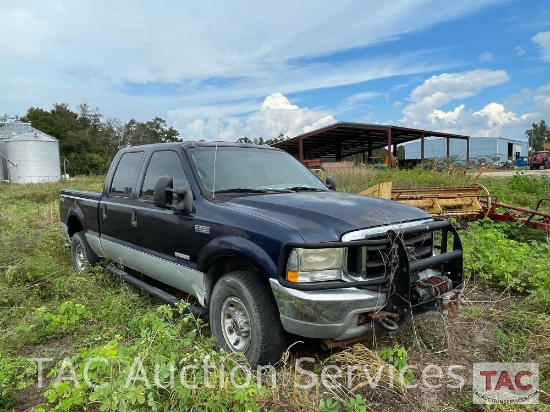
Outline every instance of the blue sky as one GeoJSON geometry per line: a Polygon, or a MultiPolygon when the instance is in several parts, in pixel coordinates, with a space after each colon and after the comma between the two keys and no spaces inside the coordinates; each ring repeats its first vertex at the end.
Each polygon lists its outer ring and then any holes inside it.
{"type": "Polygon", "coordinates": [[[49,2],[17,0],[0,0],[2,52],[0,63],[0,114],[23,115],[29,107],[51,108],[54,103],[67,103],[74,111],[81,102],[99,110],[107,118],[149,120],[158,115],[179,130],[184,140],[216,139],[221,109],[220,140],[234,140],[242,136],[272,138],[281,133],[291,137],[338,121],[378,123],[481,136],[524,137],[524,132],[533,122],[550,121],[550,2],[546,0],[480,0],[472,1],[428,0],[359,1],[283,0],[276,2],[203,0],[199,2],[168,0],[161,2],[136,2],[60,0],[49,2]]]}

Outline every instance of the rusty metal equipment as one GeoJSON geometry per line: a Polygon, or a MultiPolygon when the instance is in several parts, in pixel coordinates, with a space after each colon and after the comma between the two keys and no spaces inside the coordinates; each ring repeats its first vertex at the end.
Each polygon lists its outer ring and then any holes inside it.
{"type": "Polygon", "coordinates": [[[487,204],[491,205],[491,197],[487,189],[481,185],[474,185],[466,187],[429,188],[409,189],[396,189],[392,188],[392,182],[384,182],[363,191],[358,194],[394,200],[420,208],[435,216],[449,217],[454,216],[465,218],[479,218],[485,216],[488,208],[479,201],[484,198],[487,204]]]}
{"type": "Polygon", "coordinates": [[[396,189],[392,187],[392,182],[384,182],[363,191],[359,194],[388,199],[404,203],[423,209],[433,216],[446,217],[455,217],[467,220],[473,220],[487,217],[496,221],[513,221],[529,227],[550,232],[550,213],[539,209],[546,202],[550,202],[550,197],[541,198],[534,209],[530,209],[501,203],[495,195],[491,195],[483,185],[479,184],[462,187],[403,189],[396,189]]]}
{"type": "Polygon", "coordinates": [[[550,197],[545,197],[539,200],[535,208],[536,209],[530,209],[506,204],[499,202],[495,195],[487,199],[487,203],[483,198],[481,201],[484,206],[487,210],[487,217],[496,221],[509,221],[518,222],[528,227],[545,231],[550,233],[550,212],[546,212],[539,210],[542,204],[550,201],[550,197]],[[497,208],[504,210],[502,211],[497,211],[497,208]]]}

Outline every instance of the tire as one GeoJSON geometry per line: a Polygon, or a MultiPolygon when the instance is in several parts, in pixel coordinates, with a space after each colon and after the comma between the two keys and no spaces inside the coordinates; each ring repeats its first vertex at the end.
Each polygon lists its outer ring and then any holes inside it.
{"type": "Polygon", "coordinates": [[[242,352],[252,367],[259,365],[273,364],[280,360],[281,356],[287,348],[287,335],[282,326],[273,294],[265,278],[254,271],[240,271],[226,274],[214,286],[209,304],[210,326],[218,349],[224,348],[228,352],[242,352]]]}
{"type": "Polygon", "coordinates": [[[548,161],[545,161],[544,166],[545,169],[550,169],[550,161],[546,160],[548,161]]]}
{"type": "Polygon", "coordinates": [[[99,259],[97,255],[91,248],[89,244],[86,239],[84,232],[80,231],[75,233],[72,238],[71,243],[71,257],[72,265],[75,271],[82,273],[86,271],[88,267],[95,266],[99,259]]]}

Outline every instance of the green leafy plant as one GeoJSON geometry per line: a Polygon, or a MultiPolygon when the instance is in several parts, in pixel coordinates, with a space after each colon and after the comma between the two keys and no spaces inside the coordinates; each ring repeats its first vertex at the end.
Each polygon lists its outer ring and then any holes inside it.
{"type": "Polygon", "coordinates": [[[389,362],[400,372],[405,369],[403,375],[404,379],[404,383],[408,385],[412,383],[413,373],[411,369],[407,369],[408,363],[407,361],[408,357],[408,353],[405,347],[396,343],[393,347],[386,346],[380,349],[378,353],[382,359],[389,362]]]}
{"type": "Polygon", "coordinates": [[[322,412],[336,412],[340,411],[340,404],[336,401],[335,401],[330,397],[325,400],[321,400],[319,403],[319,411],[322,412]]]}
{"type": "Polygon", "coordinates": [[[548,263],[547,257],[550,253],[550,244],[531,240],[519,241],[511,239],[501,230],[501,226],[507,224],[495,225],[490,222],[479,221],[472,222],[466,230],[462,231],[462,241],[465,248],[464,266],[467,274],[489,280],[502,287],[521,292],[535,290],[540,287],[547,288],[550,282],[548,263]]]}
{"type": "Polygon", "coordinates": [[[366,412],[367,408],[366,403],[366,399],[364,398],[359,394],[358,393],[355,397],[351,398],[346,402],[344,404],[344,410],[347,412],[366,412]]]}

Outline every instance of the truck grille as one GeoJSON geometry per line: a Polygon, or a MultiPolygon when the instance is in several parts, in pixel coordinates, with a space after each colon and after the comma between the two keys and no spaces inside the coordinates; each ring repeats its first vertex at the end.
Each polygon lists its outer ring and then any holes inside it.
{"type": "MultiPolygon", "coordinates": [[[[367,239],[373,241],[372,245],[367,246],[349,247],[348,251],[347,270],[350,275],[358,280],[361,279],[371,279],[390,275],[392,270],[397,264],[397,258],[395,246],[388,239],[383,233],[379,236],[370,237],[367,239]]],[[[432,256],[433,246],[433,233],[425,233],[409,235],[404,238],[408,256],[410,261],[422,259],[432,256]]]]}

